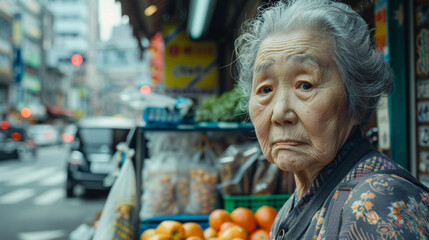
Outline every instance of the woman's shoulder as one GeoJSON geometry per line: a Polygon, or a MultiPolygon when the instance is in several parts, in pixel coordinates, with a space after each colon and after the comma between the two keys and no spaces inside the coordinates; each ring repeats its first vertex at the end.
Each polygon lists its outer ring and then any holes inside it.
{"type": "Polygon", "coordinates": [[[359,182],[352,190],[350,194],[349,199],[360,198],[358,196],[366,193],[370,193],[374,194],[374,198],[376,197],[384,199],[399,199],[406,198],[414,196],[420,196],[423,201],[429,206],[429,199],[425,197],[429,197],[429,193],[424,190],[423,188],[408,180],[403,177],[399,174],[396,174],[395,171],[385,172],[381,171],[380,173],[374,172],[371,174],[367,175],[361,179],[357,179],[359,182]]]}
{"type": "Polygon", "coordinates": [[[409,237],[423,236],[428,237],[429,231],[429,193],[415,184],[395,174],[382,174],[374,173],[369,176],[364,177],[361,182],[354,187],[349,196],[344,206],[343,217],[342,235],[346,235],[351,239],[355,239],[350,237],[360,231],[364,231],[376,238],[382,236],[379,234],[388,234],[392,236],[400,236],[406,239],[410,239],[409,237]]]}

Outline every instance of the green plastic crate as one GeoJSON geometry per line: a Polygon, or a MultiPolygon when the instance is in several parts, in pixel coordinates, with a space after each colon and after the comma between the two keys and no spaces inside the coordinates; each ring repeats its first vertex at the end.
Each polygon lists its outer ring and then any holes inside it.
{"type": "Polygon", "coordinates": [[[260,207],[264,205],[268,205],[278,210],[282,207],[285,202],[290,198],[290,194],[281,194],[277,195],[223,195],[224,205],[224,209],[228,211],[228,212],[232,212],[235,208],[240,207],[245,207],[250,209],[254,212],[260,207]]]}

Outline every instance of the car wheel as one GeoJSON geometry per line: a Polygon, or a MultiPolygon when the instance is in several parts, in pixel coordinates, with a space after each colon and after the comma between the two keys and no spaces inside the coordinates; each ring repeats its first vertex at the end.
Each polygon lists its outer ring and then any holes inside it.
{"type": "Polygon", "coordinates": [[[23,147],[18,149],[18,159],[23,162],[29,162],[34,161],[36,160],[36,156],[35,151],[33,151],[27,148],[23,147]]]}

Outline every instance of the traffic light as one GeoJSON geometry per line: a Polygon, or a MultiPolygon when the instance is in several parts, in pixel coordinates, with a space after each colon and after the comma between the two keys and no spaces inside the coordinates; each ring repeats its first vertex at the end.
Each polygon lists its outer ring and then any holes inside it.
{"type": "Polygon", "coordinates": [[[80,66],[83,62],[83,57],[79,54],[75,54],[71,57],[71,61],[74,66],[80,66]]]}

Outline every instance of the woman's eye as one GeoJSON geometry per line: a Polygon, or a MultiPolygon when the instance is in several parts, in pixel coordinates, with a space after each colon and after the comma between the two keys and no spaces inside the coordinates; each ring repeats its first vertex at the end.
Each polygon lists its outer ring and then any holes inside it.
{"type": "Polygon", "coordinates": [[[300,89],[306,91],[311,90],[313,87],[313,85],[307,82],[303,82],[305,83],[301,83],[299,86],[300,89]]]}
{"type": "Polygon", "coordinates": [[[266,94],[270,93],[272,90],[270,87],[264,87],[261,89],[261,93],[266,94]]]}

